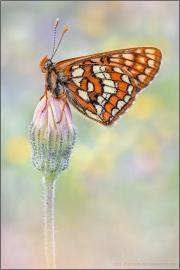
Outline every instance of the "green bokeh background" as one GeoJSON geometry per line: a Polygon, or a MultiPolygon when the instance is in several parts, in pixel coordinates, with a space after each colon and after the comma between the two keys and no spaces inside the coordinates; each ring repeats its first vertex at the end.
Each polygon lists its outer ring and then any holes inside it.
{"type": "Polygon", "coordinates": [[[78,131],[78,137],[68,171],[63,172],[56,186],[55,209],[55,219],[57,268],[67,268],[156,269],[178,269],[178,151],[179,147],[178,114],[179,99],[178,84],[179,69],[178,65],[179,53],[178,18],[179,1],[174,1],[60,1],[1,1],[2,61],[2,114],[1,123],[2,139],[1,143],[2,155],[2,269],[22,269],[45,268],[42,211],[43,213],[41,173],[31,167],[30,148],[27,132],[36,105],[44,90],[44,78],[39,68],[39,62],[46,54],[51,56],[53,43],[53,30],[55,18],[59,17],[59,26],[57,30],[58,38],[66,24],[70,26],[53,61],[58,61],[68,58],[116,49],[140,46],[154,46],[160,48],[163,54],[162,67],[157,77],[144,92],[139,95],[135,104],[113,127],[104,127],[87,119],[72,108],[74,122],[78,131]]]}

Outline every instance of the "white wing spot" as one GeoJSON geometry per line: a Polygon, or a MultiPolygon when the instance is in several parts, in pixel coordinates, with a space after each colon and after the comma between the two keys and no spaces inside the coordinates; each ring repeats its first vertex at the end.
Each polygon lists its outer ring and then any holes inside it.
{"type": "Polygon", "coordinates": [[[73,66],[72,69],[76,69],[80,67],[78,66],[73,66]]]}
{"type": "Polygon", "coordinates": [[[146,54],[147,53],[154,54],[155,53],[155,49],[145,49],[146,54]]]}
{"type": "Polygon", "coordinates": [[[128,76],[124,74],[124,75],[121,76],[121,79],[125,82],[129,84],[131,83],[128,76]]]}
{"type": "Polygon", "coordinates": [[[118,113],[116,112],[119,112],[119,110],[115,108],[114,108],[111,113],[113,117],[114,116],[118,113]]]}
{"type": "Polygon", "coordinates": [[[117,58],[115,58],[111,57],[110,60],[112,62],[119,63],[119,59],[117,58]]]}
{"type": "Polygon", "coordinates": [[[93,67],[93,71],[94,73],[105,72],[106,68],[106,66],[94,65],[93,67]]]}
{"type": "Polygon", "coordinates": [[[126,103],[130,100],[131,96],[129,95],[125,95],[124,100],[126,103]]]}
{"type": "Polygon", "coordinates": [[[107,85],[108,86],[115,87],[114,81],[110,80],[105,80],[107,79],[103,80],[103,84],[107,85]]]}
{"type": "Polygon", "coordinates": [[[74,78],[72,79],[76,85],[80,86],[82,84],[80,84],[82,80],[82,77],[78,78],[74,78]]]}
{"type": "Polygon", "coordinates": [[[102,96],[104,98],[107,100],[110,98],[111,94],[107,93],[103,93],[102,96]]]}
{"type": "Polygon", "coordinates": [[[106,100],[101,96],[98,96],[97,101],[97,102],[103,106],[104,106],[104,104],[108,101],[106,100]]]}
{"type": "Polygon", "coordinates": [[[100,117],[102,113],[102,111],[103,109],[101,105],[97,104],[94,104],[95,107],[97,111],[97,113],[100,117]]]}
{"type": "Polygon", "coordinates": [[[102,121],[100,117],[97,115],[93,113],[88,110],[86,110],[86,114],[90,117],[94,119],[102,121]]]}
{"type": "Polygon", "coordinates": [[[104,92],[113,94],[117,92],[117,89],[112,87],[106,86],[103,87],[104,91],[104,92]]]}
{"type": "Polygon", "coordinates": [[[153,60],[148,60],[148,65],[153,68],[154,68],[155,64],[155,61],[153,60]]]}
{"type": "Polygon", "coordinates": [[[119,100],[117,104],[117,107],[120,111],[122,108],[123,107],[124,107],[126,103],[124,101],[120,100],[119,100]]]}
{"type": "Polygon", "coordinates": [[[144,68],[144,67],[140,65],[137,65],[137,67],[141,72],[144,68]]]}
{"type": "Polygon", "coordinates": [[[115,57],[119,58],[119,54],[115,54],[111,56],[115,57]]]}
{"type": "Polygon", "coordinates": [[[94,87],[93,83],[89,82],[88,83],[88,92],[93,92],[94,91],[94,87]]]}
{"type": "Polygon", "coordinates": [[[154,60],[156,59],[156,56],[151,54],[147,54],[145,55],[154,60]]]}
{"type": "Polygon", "coordinates": [[[131,95],[131,94],[133,90],[133,86],[131,85],[129,85],[127,89],[128,94],[131,95]]]}
{"type": "Polygon", "coordinates": [[[75,77],[81,77],[83,75],[84,71],[82,68],[77,68],[72,72],[72,76],[75,77]]]}
{"type": "Polygon", "coordinates": [[[144,57],[140,57],[139,59],[141,63],[145,64],[146,62],[144,57]]]}
{"type": "Polygon", "coordinates": [[[93,62],[97,62],[97,63],[102,60],[101,59],[100,57],[98,58],[93,59],[93,62]]]}
{"type": "Polygon", "coordinates": [[[113,69],[115,72],[123,74],[124,73],[120,68],[116,67],[113,68],[113,69]]]}
{"type": "Polygon", "coordinates": [[[152,70],[151,68],[146,68],[144,72],[146,75],[151,75],[149,74],[153,71],[152,70]]]}
{"type": "Polygon", "coordinates": [[[147,77],[147,76],[143,74],[139,74],[141,75],[138,75],[138,78],[140,82],[144,83],[147,77]]]}
{"type": "Polygon", "coordinates": [[[103,73],[106,79],[110,79],[111,77],[109,73],[103,73]]]}
{"type": "Polygon", "coordinates": [[[110,79],[111,78],[109,73],[96,73],[96,77],[103,79],[110,79]]]}
{"type": "Polygon", "coordinates": [[[84,100],[89,102],[90,100],[88,95],[87,92],[79,89],[78,92],[79,96],[84,100]]]}
{"type": "Polygon", "coordinates": [[[134,52],[138,53],[142,53],[142,49],[136,49],[136,51],[134,52]]]}
{"type": "Polygon", "coordinates": [[[134,60],[134,58],[133,54],[122,54],[122,58],[123,57],[126,59],[130,60],[134,60]]]}
{"type": "Polygon", "coordinates": [[[111,116],[107,122],[108,123],[109,123],[113,120],[114,116],[112,116],[112,118],[111,116]]]}
{"type": "Polygon", "coordinates": [[[132,61],[126,60],[125,63],[126,66],[131,66],[129,67],[133,66],[134,63],[132,61]]]}

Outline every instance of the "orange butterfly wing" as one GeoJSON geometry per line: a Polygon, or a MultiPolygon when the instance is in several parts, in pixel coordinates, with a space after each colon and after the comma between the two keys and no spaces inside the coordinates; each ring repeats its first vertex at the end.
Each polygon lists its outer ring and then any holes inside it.
{"type": "Polygon", "coordinates": [[[138,48],[134,48],[119,50],[95,54],[65,60],[57,63],[54,67],[58,70],[63,70],[66,81],[67,91],[67,97],[70,103],[78,110],[86,116],[104,125],[110,125],[131,106],[137,93],[148,85],[153,79],[157,73],[160,67],[162,56],[161,51],[153,47],[142,47],[138,48]]]}

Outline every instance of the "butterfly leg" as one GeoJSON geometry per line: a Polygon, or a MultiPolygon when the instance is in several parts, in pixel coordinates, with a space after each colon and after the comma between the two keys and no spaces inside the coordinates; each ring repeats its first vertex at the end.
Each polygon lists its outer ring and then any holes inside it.
{"type": "Polygon", "coordinates": [[[48,89],[46,84],[45,87],[44,94],[40,97],[40,101],[45,95],[47,98],[47,93],[48,89]]]}
{"type": "Polygon", "coordinates": [[[64,102],[61,113],[60,118],[60,120],[56,123],[59,124],[60,123],[62,119],[65,106],[67,102],[67,100],[66,95],[62,94],[61,93],[58,97],[58,99],[60,99],[64,100],[64,102]]]}
{"type": "Polygon", "coordinates": [[[47,93],[48,89],[46,85],[45,86],[45,90],[43,96],[41,96],[40,101],[45,95],[46,99],[46,102],[44,107],[42,111],[43,112],[47,106],[47,101],[48,97],[47,99],[47,93]]]}

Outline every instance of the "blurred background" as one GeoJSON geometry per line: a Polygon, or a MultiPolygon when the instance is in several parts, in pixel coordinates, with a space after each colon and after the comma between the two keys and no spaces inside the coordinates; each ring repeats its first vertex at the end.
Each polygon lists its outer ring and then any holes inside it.
{"type": "Polygon", "coordinates": [[[1,104],[2,114],[1,123],[2,175],[1,192],[2,197],[1,250],[1,269],[30,269],[45,268],[42,213],[43,213],[41,173],[31,167],[31,149],[28,137],[28,128],[38,101],[44,90],[44,75],[39,68],[39,62],[45,55],[52,56],[54,21],[59,16],[59,25],[57,31],[57,42],[65,25],[70,26],[54,59],[56,62],[64,59],[111,50],[140,46],[155,46],[163,52],[162,66],[158,75],[149,87],[139,95],[135,104],[113,127],[104,127],[87,119],[72,108],[74,122],[78,131],[78,137],[68,170],[62,173],[56,185],[55,208],[55,219],[57,268],[90,269],[178,269],[178,151],[179,147],[178,114],[179,87],[178,82],[179,37],[178,20],[179,1],[173,1],[1,1],[1,29],[2,33],[1,50],[2,89],[1,104]]]}

